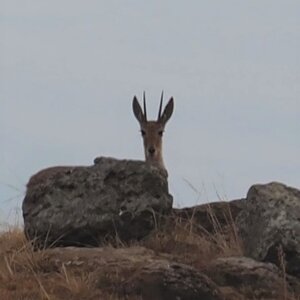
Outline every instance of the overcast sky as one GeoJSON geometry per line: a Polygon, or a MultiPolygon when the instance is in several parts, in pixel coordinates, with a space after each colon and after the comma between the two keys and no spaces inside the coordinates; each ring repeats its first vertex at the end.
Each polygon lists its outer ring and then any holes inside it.
{"type": "Polygon", "coordinates": [[[0,142],[0,224],[16,222],[24,195],[26,183],[31,175],[42,168],[55,165],[90,165],[96,156],[112,156],[118,158],[143,159],[142,143],[137,122],[132,113],[131,103],[134,94],[140,98],[145,89],[149,116],[156,118],[161,90],[165,91],[166,100],[172,96],[175,100],[175,111],[167,126],[164,138],[164,158],[169,174],[169,186],[176,206],[187,206],[219,199],[244,198],[251,184],[279,181],[299,188],[300,108],[300,1],[255,0],[243,1],[224,0],[214,1],[144,1],[136,0],[126,1],[0,0],[0,142]]]}

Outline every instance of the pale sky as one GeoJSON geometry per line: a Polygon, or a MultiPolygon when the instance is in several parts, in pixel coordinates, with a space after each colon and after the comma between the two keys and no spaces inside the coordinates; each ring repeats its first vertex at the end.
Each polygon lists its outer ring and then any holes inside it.
{"type": "Polygon", "coordinates": [[[131,106],[133,95],[140,97],[145,89],[149,116],[156,118],[161,90],[165,91],[166,101],[173,95],[175,102],[175,111],[167,126],[164,138],[164,158],[169,174],[169,186],[176,207],[183,207],[216,200],[220,197],[225,200],[244,197],[252,184],[279,181],[299,188],[300,108],[300,1],[257,0],[239,1],[228,0],[210,1],[137,1],[82,1],[0,0],[0,142],[0,224],[14,223],[21,218],[20,209],[29,177],[40,169],[55,165],[89,165],[97,155],[131,159],[143,159],[143,149],[138,124],[133,115],[131,106]]]}

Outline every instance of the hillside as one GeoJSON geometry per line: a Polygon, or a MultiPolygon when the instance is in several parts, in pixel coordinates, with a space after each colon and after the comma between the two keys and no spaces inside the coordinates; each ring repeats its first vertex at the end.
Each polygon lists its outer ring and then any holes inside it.
{"type": "Polygon", "coordinates": [[[284,257],[280,257],[282,265],[280,269],[273,265],[259,262],[243,257],[242,243],[237,234],[233,219],[238,211],[241,199],[229,204],[223,202],[175,211],[163,228],[155,230],[147,237],[140,241],[124,244],[117,238],[110,243],[97,248],[71,247],[35,250],[31,243],[25,239],[22,229],[16,228],[0,234],[0,291],[1,299],[79,299],[176,299],[174,295],[181,295],[183,299],[286,299],[295,300],[300,298],[295,292],[300,286],[299,282],[286,274],[284,266],[284,257]],[[229,215],[229,210],[234,213],[229,215]],[[167,287],[163,286],[164,281],[167,287]]]}
{"type": "Polygon", "coordinates": [[[172,208],[173,197],[169,192],[166,172],[144,162],[101,157],[96,158],[93,165],[76,167],[56,167],[42,170],[30,178],[22,207],[25,228],[16,228],[0,234],[0,298],[5,300],[66,299],[130,299],[163,300],[173,299],[188,300],[237,300],[241,299],[300,300],[300,191],[280,183],[257,184],[250,187],[246,198],[225,202],[217,202],[181,209],[172,208]]]}

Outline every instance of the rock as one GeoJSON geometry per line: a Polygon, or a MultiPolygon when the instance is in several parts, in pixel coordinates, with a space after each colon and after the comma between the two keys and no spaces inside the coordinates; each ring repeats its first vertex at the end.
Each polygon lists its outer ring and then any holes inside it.
{"type": "MultiPolygon", "coordinates": [[[[53,269],[57,271],[63,266],[67,266],[70,271],[82,271],[82,269],[90,273],[93,273],[97,271],[107,273],[103,275],[110,275],[114,269],[117,269],[120,274],[124,271],[128,270],[130,273],[130,277],[132,277],[135,270],[139,269],[148,263],[157,260],[171,259],[171,256],[160,254],[141,246],[135,246],[120,248],[116,248],[109,246],[87,248],[89,247],[78,247],[70,246],[68,247],[58,247],[44,250],[43,254],[48,265],[53,269]]],[[[130,278],[127,276],[121,279],[128,281],[130,278]]],[[[99,275],[97,272],[96,276],[99,280],[99,275]]]]}
{"type": "Polygon", "coordinates": [[[113,237],[125,241],[143,238],[156,226],[159,216],[170,213],[172,205],[172,197],[168,192],[168,185],[166,175],[158,169],[141,161],[121,160],[102,157],[95,159],[95,165],[84,167],[56,167],[43,170],[32,177],[27,186],[27,191],[22,205],[24,221],[25,233],[28,239],[34,240],[39,247],[76,245],[81,246],[96,246],[113,237]]]}
{"type": "Polygon", "coordinates": [[[257,260],[262,261],[272,262],[276,264],[281,268],[285,265],[286,271],[291,274],[300,277],[300,191],[280,183],[272,182],[273,183],[252,186],[248,192],[244,208],[237,218],[236,225],[243,243],[246,257],[247,255],[257,260]]]}
{"type": "MultiPolygon", "coordinates": [[[[291,276],[286,276],[274,264],[259,262],[247,257],[228,257],[226,258],[218,258],[207,268],[206,273],[218,286],[223,292],[226,290],[233,290],[241,295],[238,299],[288,299],[283,296],[285,295],[300,294],[300,281],[291,276]]],[[[231,297],[227,299],[233,299],[231,297]]]]}
{"type": "Polygon", "coordinates": [[[204,230],[210,233],[214,233],[219,232],[223,228],[229,225],[230,226],[233,224],[236,217],[243,207],[246,199],[239,199],[226,202],[225,201],[219,202],[214,202],[186,208],[178,209],[173,209],[173,213],[175,218],[179,218],[186,221],[193,222],[196,230],[204,231],[204,230]]]}
{"type": "Polygon", "coordinates": [[[119,248],[120,249],[108,248],[80,248],[69,247],[65,248],[58,248],[46,250],[44,254],[48,265],[55,266],[58,272],[64,265],[68,272],[74,272],[79,269],[81,270],[86,269],[89,274],[90,283],[93,290],[97,289],[106,290],[118,295],[122,299],[133,299],[130,297],[139,296],[143,297],[137,299],[152,300],[176,299],[187,300],[199,299],[208,300],[221,300],[223,298],[218,288],[210,279],[195,268],[183,264],[172,262],[171,257],[162,254],[158,254],[148,249],[141,247],[119,248]]]}
{"type": "Polygon", "coordinates": [[[192,267],[183,264],[166,261],[155,261],[145,266],[138,272],[138,276],[135,277],[132,284],[136,286],[141,292],[143,299],[148,300],[156,299],[157,300],[171,299],[192,300],[196,300],[200,299],[207,300],[213,300],[224,299],[217,285],[210,279],[199,271],[192,267]]]}

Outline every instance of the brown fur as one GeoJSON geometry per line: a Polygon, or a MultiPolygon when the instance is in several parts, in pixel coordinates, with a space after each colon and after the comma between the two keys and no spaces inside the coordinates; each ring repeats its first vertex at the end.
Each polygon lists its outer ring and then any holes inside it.
{"type": "Polygon", "coordinates": [[[148,121],[147,117],[145,95],[144,93],[144,112],[142,109],[136,97],[134,97],[133,102],[133,111],[136,118],[139,122],[143,139],[145,158],[146,162],[165,170],[163,159],[162,150],[162,138],[166,123],[170,118],[173,112],[174,104],[173,98],[170,98],[162,113],[163,92],[162,94],[159,111],[157,121],[148,121]]]}

